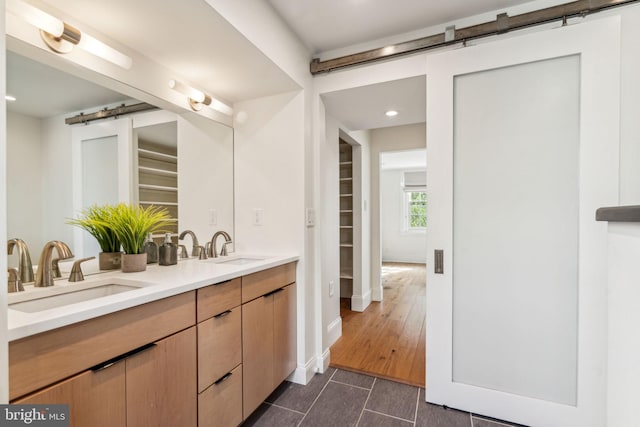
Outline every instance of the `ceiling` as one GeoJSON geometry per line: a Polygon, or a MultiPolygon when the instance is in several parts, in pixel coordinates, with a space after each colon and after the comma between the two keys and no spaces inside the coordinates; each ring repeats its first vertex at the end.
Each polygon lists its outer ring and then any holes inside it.
{"type": "Polygon", "coordinates": [[[446,23],[475,15],[529,2],[532,0],[393,0],[268,0],[278,13],[314,54],[374,40],[446,23]]]}
{"type": "Polygon", "coordinates": [[[425,122],[426,113],[426,76],[420,76],[372,85],[365,86],[323,94],[322,99],[326,109],[329,114],[339,120],[350,131],[371,129],[425,122]],[[398,116],[388,117],[384,113],[389,110],[394,110],[398,112],[398,116]]]}
{"type": "MultiPolygon", "coordinates": [[[[201,83],[201,89],[231,103],[299,89],[295,82],[245,38],[204,0],[112,0],[105,2],[78,0],[29,0],[43,2],[121,44],[130,46],[189,81],[201,83]]],[[[312,52],[321,52],[448,22],[465,17],[527,2],[527,0],[450,0],[445,2],[422,0],[397,0],[393,2],[381,0],[257,0],[269,2],[312,52]]],[[[326,109],[352,131],[421,122],[425,120],[425,78],[415,78],[335,92],[323,95],[326,109]],[[382,114],[390,107],[401,113],[391,120],[382,114]]],[[[68,90],[69,80],[63,75],[47,74],[46,78],[38,77],[42,70],[8,69],[8,77],[34,74],[30,85],[22,90],[37,96],[32,107],[39,110],[36,115],[50,114],[52,110],[43,100],[47,98],[68,104],[57,108],[76,111],[86,108],[87,99],[94,106],[121,100],[118,95],[87,84],[68,90]]],[[[15,67],[24,66],[18,62],[15,67]]]]}
{"type": "Polygon", "coordinates": [[[419,149],[417,150],[410,150],[386,152],[381,153],[380,160],[380,168],[383,170],[395,170],[402,169],[400,170],[413,169],[426,169],[426,149],[419,149]]]}
{"type": "Polygon", "coordinates": [[[80,111],[105,105],[122,103],[129,98],[122,94],[107,89],[82,79],[75,77],[12,52],[7,52],[6,73],[6,79],[7,94],[12,95],[17,98],[14,102],[7,102],[7,110],[37,118],[45,118],[67,113],[80,111]]]}
{"type": "Polygon", "coordinates": [[[65,13],[84,24],[125,46],[132,46],[138,52],[162,65],[188,81],[202,84],[201,89],[231,103],[299,89],[298,85],[242,35],[204,0],[120,0],[98,1],[74,0],[43,0],[53,8],[65,13]]]}

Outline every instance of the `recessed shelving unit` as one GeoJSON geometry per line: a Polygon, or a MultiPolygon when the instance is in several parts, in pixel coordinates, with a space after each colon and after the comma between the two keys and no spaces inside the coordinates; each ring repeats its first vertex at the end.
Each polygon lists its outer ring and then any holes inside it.
{"type": "MultiPolygon", "coordinates": [[[[162,207],[168,211],[171,217],[167,230],[177,242],[178,230],[178,167],[177,144],[169,144],[165,141],[161,142],[156,141],[142,130],[138,130],[137,139],[137,157],[138,161],[137,176],[138,203],[143,207],[154,206],[162,207]]],[[[164,233],[153,234],[154,239],[158,244],[164,240],[164,233]]]]}
{"type": "Polygon", "coordinates": [[[339,209],[340,219],[339,227],[340,237],[339,243],[340,257],[340,297],[351,299],[353,292],[353,187],[353,151],[352,146],[340,139],[339,146],[339,173],[340,205],[339,209]]]}

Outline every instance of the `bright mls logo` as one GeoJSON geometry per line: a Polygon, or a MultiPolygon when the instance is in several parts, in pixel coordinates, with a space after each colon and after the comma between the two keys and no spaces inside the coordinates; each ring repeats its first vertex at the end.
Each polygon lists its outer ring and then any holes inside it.
{"type": "Polygon", "coordinates": [[[0,405],[0,426],[4,427],[23,426],[60,427],[69,427],[69,405],[0,405]]]}

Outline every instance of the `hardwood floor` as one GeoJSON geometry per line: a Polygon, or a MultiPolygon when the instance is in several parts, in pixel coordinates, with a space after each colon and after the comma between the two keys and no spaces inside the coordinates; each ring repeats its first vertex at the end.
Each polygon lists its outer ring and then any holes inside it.
{"type": "Polygon", "coordinates": [[[341,299],[342,336],[331,348],[331,366],[348,370],[365,373],[412,385],[425,387],[425,343],[426,273],[424,264],[383,263],[383,302],[374,302],[362,313],[349,311],[349,299],[341,299]]]}

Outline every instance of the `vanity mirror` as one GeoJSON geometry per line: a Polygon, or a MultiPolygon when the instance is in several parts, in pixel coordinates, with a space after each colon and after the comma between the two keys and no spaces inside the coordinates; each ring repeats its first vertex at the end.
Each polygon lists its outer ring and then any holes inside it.
{"type": "MultiPolygon", "coordinates": [[[[90,113],[109,107],[136,104],[136,90],[116,92],[86,80],[87,70],[77,70],[85,79],[61,71],[12,51],[7,51],[7,93],[18,99],[7,103],[7,238],[20,238],[26,242],[34,259],[47,241],[62,240],[69,244],[76,258],[96,255],[99,249],[94,240],[65,222],[82,208],[92,204],[115,203],[122,201],[166,206],[177,223],[171,231],[176,237],[180,231],[191,229],[203,243],[220,229],[233,233],[233,128],[190,112],[157,109],[83,124],[67,125],[64,119],[81,113],[90,113]]],[[[9,255],[9,266],[16,266],[15,255],[9,255]]]]}

